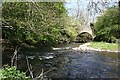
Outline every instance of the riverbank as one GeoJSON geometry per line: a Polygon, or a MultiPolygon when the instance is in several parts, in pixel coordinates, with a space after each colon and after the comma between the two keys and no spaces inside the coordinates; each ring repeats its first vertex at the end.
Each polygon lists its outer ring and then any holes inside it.
{"type": "Polygon", "coordinates": [[[106,52],[117,52],[115,53],[120,52],[120,50],[118,50],[118,44],[111,43],[99,42],[88,42],[90,43],[86,43],[82,45],[78,46],[80,47],[71,48],[74,50],[87,51],[93,51],[106,52]]]}

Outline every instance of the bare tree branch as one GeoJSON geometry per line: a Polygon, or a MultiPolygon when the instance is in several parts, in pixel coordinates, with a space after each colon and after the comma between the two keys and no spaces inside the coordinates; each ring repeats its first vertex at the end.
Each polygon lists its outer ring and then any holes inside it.
{"type": "Polygon", "coordinates": [[[28,69],[30,74],[31,78],[34,80],[33,73],[34,72],[30,69],[32,68],[29,63],[28,58],[26,57],[28,69]]]}

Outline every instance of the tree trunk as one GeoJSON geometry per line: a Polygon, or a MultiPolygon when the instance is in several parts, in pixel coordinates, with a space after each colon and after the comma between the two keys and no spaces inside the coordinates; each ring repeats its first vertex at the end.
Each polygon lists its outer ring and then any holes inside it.
{"type": "Polygon", "coordinates": [[[120,8],[120,0],[118,3],[118,7],[120,8]]]}

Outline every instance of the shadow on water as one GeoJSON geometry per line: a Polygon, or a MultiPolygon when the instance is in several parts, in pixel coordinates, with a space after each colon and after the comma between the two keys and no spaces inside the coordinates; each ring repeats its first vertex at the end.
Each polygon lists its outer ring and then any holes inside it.
{"type": "Polygon", "coordinates": [[[45,71],[43,72],[45,72],[54,68],[56,68],[55,69],[47,73],[46,74],[47,77],[56,78],[117,78],[118,76],[118,62],[119,62],[118,58],[118,54],[116,53],[99,52],[91,51],[88,52],[76,51],[71,50],[71,48],[79,46],[79,44],[63,44],[56,46],[57,47],[50,49],[52,48],[47,47],[39,49],[25,50],[19,52],[18,59],[18,69],[25,71],[27,70],[26,57],[27,55],[30,64],[31,64],[34,71],[34,76],[36,76],[41,73],[42,69],[45,71]]]}

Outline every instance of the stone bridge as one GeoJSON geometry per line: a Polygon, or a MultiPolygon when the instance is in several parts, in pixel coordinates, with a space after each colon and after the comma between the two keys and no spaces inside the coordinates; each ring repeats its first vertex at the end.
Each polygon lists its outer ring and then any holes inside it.
{"type": "Polygon", "coordinates": [[[79,29],[79,33],[84,33],[84,32],[88,33],[94,38],[95,37],[91,28],[90,25],[85,25],[87,26],[84,26],[79,29]]]}

